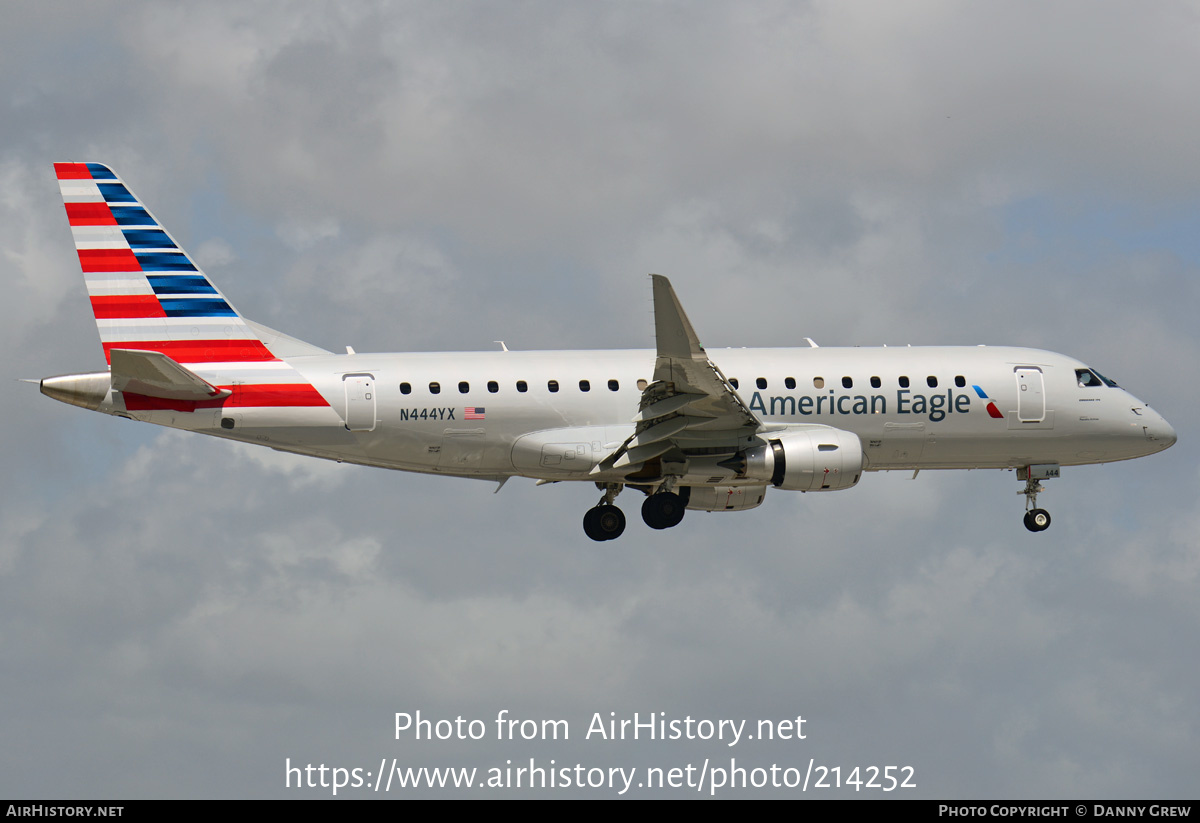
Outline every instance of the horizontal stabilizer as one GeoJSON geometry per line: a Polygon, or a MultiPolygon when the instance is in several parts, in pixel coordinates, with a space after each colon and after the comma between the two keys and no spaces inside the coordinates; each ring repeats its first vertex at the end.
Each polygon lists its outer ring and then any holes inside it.
{"type": "Polygon", "coordinates": [[[231,395],[231,390],[217,388],[166,355],[159,352],[123,349],[111,349],[111,387],[117,391],[165,399],[198,401],[219,399],[231,395]]]}

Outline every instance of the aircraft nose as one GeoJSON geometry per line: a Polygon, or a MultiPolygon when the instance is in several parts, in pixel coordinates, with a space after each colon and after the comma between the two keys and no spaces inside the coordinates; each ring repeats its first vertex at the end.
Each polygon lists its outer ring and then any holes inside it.
{"type": "Polygon", "coordinates": [[[1175,430],[1161,415],[1153,412],[1153,418],[1147,422],[1145,429],[1147,438],[1154,442],[1165,450],[1176,443],[1177,437],[1175,430]]]}
{"type": "Polygon", "coordinates": [[[1161,415],[1159,421],[1161,426],[1162,432],[1160,436],[1164,443],[1164,448],[1168,448],[1176,443],[1177,437],[1175,430],[1161,415]]]}

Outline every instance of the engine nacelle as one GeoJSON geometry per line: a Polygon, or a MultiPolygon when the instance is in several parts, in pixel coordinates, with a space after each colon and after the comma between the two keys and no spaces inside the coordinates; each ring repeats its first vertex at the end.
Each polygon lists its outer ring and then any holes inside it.
{"type": "Polygon", "coordinates": [[[777,438],[768,438],[768,444],[745,452],[746,465],[745,476],[749,479],[766,481],[777,488],[804,491],[826,491],[850,488],[857,484],[864,467],[864,457],[860,440],[853,433],[833,428],[813,428],[781,433],[777,438]]]}
{"type": "Polygon", "coordinates": [[[765,486],[691,486],[686,508],[694,510],[713,511],[741,511],[751,509],[761,505],[767,490],[765,486]]]}

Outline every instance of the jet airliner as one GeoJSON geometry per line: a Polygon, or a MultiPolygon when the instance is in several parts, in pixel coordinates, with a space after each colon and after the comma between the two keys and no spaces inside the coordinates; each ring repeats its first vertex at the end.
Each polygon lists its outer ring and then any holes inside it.
{"type": "Polygon", "coordinates": [[[594,483],[601,498],[583,517],[584,532],[598,542],[621,536],[627,521],[614,499],[626,488],[643,493],[642,518],[653,530],[678,526],[687,510],[740,511],[758,507],[770,488],[805,493],[853,488],[866,470],[1015,469],[1025,498],[1024,526],[1036,533],[1049,527],[1050,514],[1036,503],[1044,479],[1059,477],[1061,467],[1126,460],[1163,451],[1177,440],[1166,419],[1109,379],[1076,359],[1043,350],[1001,347],[818,347],[705,350],[667,277],[651,274],[656,348],[648,350],[371,354],[333,353],[251,321],[239,313],[116,174],[101,163],[57,163],[55,168],[105,355],[107,371],[44,378],[40,390],[54,399],[104,413],[331,460],[400,470],[506,482],[510,477],[594,483]]]}

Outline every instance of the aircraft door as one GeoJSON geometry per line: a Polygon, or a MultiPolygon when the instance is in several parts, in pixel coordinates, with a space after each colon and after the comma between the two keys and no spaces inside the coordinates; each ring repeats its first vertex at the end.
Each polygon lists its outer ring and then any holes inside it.
{"type": "Polygon", "coordinates": [[[1017,417],[1020,422],[1039,422],[1046,418],[1046,409],[1043,374],[1039,368],[1016,368],[1015,372],[1018,392],[1017,417]]]}
{"type": "Polygon", "coordinates": [[[344,418],[346,428],[352,431],[373,431],[376,425],[376,393],[373,375],[367,374],[348,374],[343,376],[346,402],[344,418]]]}

